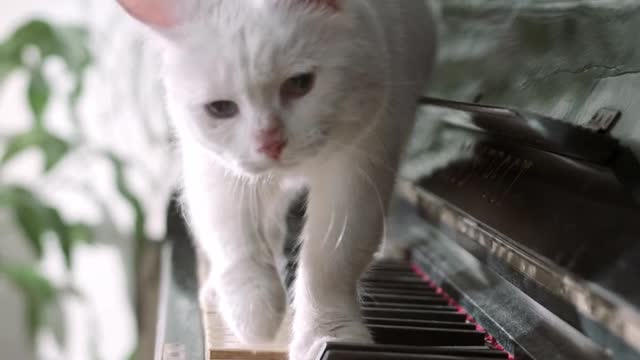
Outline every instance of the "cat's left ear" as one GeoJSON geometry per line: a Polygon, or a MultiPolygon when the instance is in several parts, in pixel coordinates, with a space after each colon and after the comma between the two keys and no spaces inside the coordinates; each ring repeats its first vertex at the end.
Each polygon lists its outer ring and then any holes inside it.
{"type": "Polygon", "coordinates": [[[117,0],[120,5],[126,10],[129,15],[141,22],[157,30],[167,30],[180,25],[185,21],[191,11],[194,7],[194,0],[183,1],[179,0],[117,0]]]}

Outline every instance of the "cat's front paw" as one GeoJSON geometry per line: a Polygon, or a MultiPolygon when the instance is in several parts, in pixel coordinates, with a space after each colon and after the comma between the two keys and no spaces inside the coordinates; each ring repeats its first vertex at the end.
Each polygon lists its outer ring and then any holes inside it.
{"type": "Polygon", "coordinates": [[[271,341],[277,334],[286,311],[286,294],[277,271],[273,265],[262,265],[248,261],[236,265],[231,269],[221,274],[215,288],[219,310],[226,323],[238,339],[248,344],[262,344],[271,341]]]}
{"type": "Polygon", "coordinates": [[[289,360],[317,360],[324,345],[328,342],[334,341],[360,343],[372,343],[372,339],[370,334],[362,322],[356,320],[350,321],[338,320],[332,321],[327,318],[308,323],[305,330],[294,328],[293,339],[289,349],[289,360]]]}

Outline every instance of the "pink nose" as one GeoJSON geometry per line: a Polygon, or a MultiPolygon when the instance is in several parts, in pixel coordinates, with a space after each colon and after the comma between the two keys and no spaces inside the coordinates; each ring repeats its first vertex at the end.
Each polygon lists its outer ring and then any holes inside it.
{"type": "Polygon", "coordinates": [[[279,160],[282,152],[286,145],[286,140],[283,139],[282,130],[280,127],[272,127],[274,128],[260,130],[257,135],[257,139],[260,145],[258,149],[259,152],[264,154],[274,160],[279,160]]]}

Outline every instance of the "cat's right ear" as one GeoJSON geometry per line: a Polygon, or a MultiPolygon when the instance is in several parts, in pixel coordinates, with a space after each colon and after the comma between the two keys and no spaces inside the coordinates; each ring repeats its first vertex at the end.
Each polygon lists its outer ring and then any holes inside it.
{"type": "Polygon", "coordinates": [[[129,15],[141,22],[157,30],[167,30],[173,28],[182,24],[186,18],[188,12],[187,5],[191,1],[171,0],[117,0],[120,5],[124,8],[129,15]]]}

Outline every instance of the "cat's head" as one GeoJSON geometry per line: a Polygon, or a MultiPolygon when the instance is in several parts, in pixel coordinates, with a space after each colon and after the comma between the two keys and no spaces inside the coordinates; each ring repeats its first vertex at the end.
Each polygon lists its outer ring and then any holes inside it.
{"type": "Polygon", "coordinates": [[[182,141],[196,141],[230,168],[246,174],[258,174],[292,168],[356,136],[362,129],[360,114],[380,103],[381,69],[374,70],[366,63],[375,63],[357,35],[353,11],[349,7],[349,0],[118,0],[131,15],[147,24],[165,39],[164,70],[168,110],[182,141]]]}

